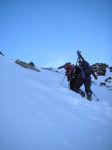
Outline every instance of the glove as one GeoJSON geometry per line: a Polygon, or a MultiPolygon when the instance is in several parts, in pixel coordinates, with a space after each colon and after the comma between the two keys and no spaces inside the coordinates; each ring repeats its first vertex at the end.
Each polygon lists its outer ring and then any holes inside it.
{"type": "Polygon", "coordinates": [[[96,75],[95,77],[96,81],[98,78],[96,75]]]}

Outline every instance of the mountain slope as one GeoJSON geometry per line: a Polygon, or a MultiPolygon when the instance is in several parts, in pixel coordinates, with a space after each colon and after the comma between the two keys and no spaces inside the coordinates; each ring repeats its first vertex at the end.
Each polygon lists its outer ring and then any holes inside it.
{"type": "Polygon", "coordinates": [[[111,128],[112,120],[112,100],[111,102],[112,93],[104,87],[100,87],[96,84],[91,86],[96,95],[101,99],[98,103],[95,99],[91,102],[81,97],[77,93],[73,92],[68,89],[67,81],[65,80],[62,87],[60,84],[63,78],[63,74],[58,74],[54,72],[43,70],[40,72],[36,72],[29,70],[24,69],[10,61],[6,58],[0,55],[0,123],[0,150],[64,150],[84,150],[82,149],[91,150],[111,150],[112,146],[112,132],[111,128]]]}

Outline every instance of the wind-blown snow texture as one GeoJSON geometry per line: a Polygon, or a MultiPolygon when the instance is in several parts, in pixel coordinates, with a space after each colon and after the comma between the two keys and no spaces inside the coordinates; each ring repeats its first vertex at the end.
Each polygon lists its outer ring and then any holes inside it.
{"type": "Polygon", "coordinates": [[[68,89],[67,81],[65,80],[61,87],[60,84],[62,80],[64,75],[58,73],[45,70],[41,70],[41,72],[36,72],[29,70],[23,68],[15,64],[4,57],[0,55],[0,150],[111,150],[112,148],[112,92],[105,87],[101,87],[97,84],[92,85],[92,89],[96,95],[100,98],[100,101],[96,101],[94,97],[92,102],[80,97],[77,93],[73,92],[68,89]]]}

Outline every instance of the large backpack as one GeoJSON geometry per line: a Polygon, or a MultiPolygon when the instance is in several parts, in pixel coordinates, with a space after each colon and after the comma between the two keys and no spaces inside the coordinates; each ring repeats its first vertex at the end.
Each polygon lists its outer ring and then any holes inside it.
{"type": "Polygon", "coordinates": [[[91,75],[91,68],[90,64],[86,61],[82,61],[80,62],[81,64],[82,70],[83,70],[85,75],[91,75]]]}

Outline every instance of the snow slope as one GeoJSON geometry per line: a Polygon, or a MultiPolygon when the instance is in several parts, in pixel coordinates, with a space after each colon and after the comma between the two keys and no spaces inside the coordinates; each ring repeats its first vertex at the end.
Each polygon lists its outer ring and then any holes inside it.
{"type": "Polygon", "coordinates": [[[96,84],[92,85],[92,89],[99,99],[100,97],[100,101],[96,101],[94,97],[92,102],[80,97],[77,93],[73,92],[68,89],[67,81],[65,80],[61,87],[60,84],[62,80],[64,75],[54,72],[43,70],[41,72],[37,72],[25,69],[15,64],[7,59],[6,57],[0,56],[0,150],[91,150],[111,150],[112,148],[112,92],[103,87],[101,87],[96,84]]]}

